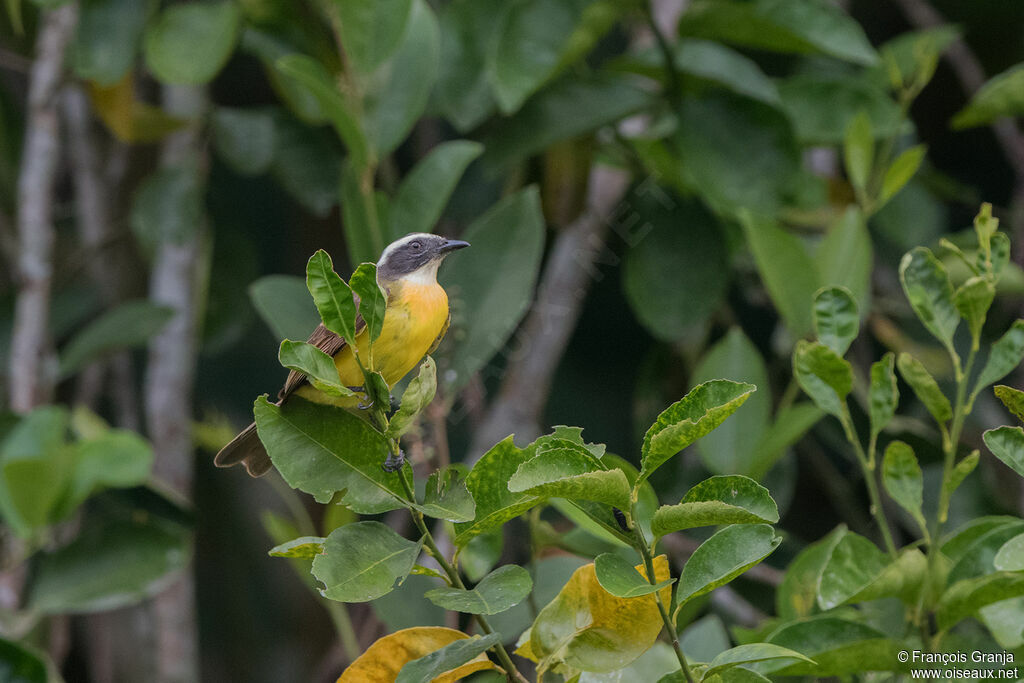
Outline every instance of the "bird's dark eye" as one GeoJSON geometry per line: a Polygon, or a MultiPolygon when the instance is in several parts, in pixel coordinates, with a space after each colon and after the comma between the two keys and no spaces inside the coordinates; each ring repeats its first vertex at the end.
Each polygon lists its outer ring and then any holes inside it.
{"type": "Polygon", "coordinates": [[[418,241],[414,241],[410,243],[410,247],[415,250],[418,250],[422,248],[422,244],[418,241]]]}

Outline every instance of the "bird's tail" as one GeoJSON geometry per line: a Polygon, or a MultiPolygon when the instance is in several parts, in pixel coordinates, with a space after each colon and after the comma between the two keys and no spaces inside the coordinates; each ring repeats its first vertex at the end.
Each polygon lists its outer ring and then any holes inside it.
{"type": "Polygon", "coordinates": [[[215,465],[219,467],[229,467],[239,463],[243,464],[250,475],[256,477],[264,475],[273,465],[262,443],[258,437],[255,423],[252,423],[219,451],[214,460],[215,465]]]}

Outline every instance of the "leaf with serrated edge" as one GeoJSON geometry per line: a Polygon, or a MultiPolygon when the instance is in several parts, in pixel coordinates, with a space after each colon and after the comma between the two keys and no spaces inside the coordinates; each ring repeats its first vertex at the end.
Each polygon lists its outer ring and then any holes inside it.
{"type": "Polygon", "coordinates": [[[454,467],[450,467],[431,473],[426,484],[424,503],[416,506],[420,511],[429,516],[454,522],[468,522],[473,520],[475,515],[475,504],[458,469],[454,467]]]}
{"type": "Polygon", "coordinates": [[[777,523],[779,519],[778,509],[768,490],[750,478],[739,475],[723,475],[709,478],[691,488],[677,505],[662,506],[655,514],[652,524],[652,530],[655,535],[660,536],[676,531],[703,526],[713,526],[729,524],[777,523]]]}
{"type": "Polygon", "coordinates": [[[714,429],[739,408],[756,389],[754,385],[726,380],[712,380],[694,387],[685,397],[662,412],[644,436],[642,451],[640,481],[644,480],[656,469],[673,455],[714,429]]]}
{"type": "Polygon", "coordinates": [[[991,305],[995,295],[995,287],[988,278],[975,276],[969,279],[955,291],[954,302],[958,311],[967,323],[973,340],[980,338],[981,331],[985,322],[988,310],[991,305]]]}
{"type": "Polygon", "coordinates": [[[619,469],[603,470],[582,446],[577,449],[563,448],[548,450],[523,463],[508,481],[509,492],[526,493],[537,496],[589,500],[608,504],[623,509],[629,507],[630,486],[624,473],[619,469]]]}
{"type": "Polygon", "coordinates": [[[476,516],[474,521],[455,525],[455,543],[459,546],[465,545],[472,537],[499,526],[528,510],[542,500],[538,496],[508,491],[508,483],[521,464],[533,456],[529,450],[516,448],[511,435],[497,444],[481,457],[466,478],[466,485],[476,504],[476,516]]]}

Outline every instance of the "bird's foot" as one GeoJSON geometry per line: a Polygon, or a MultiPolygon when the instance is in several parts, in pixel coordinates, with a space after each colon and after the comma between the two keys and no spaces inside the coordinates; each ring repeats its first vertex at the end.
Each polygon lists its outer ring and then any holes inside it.
{"type": "Polygon", "coordinates": [[[396,453],[390,453],[381,467],[387,472],[396,472],[402,468],[406,461],[406,457],[404,451],[400,450],[396,453]]]}

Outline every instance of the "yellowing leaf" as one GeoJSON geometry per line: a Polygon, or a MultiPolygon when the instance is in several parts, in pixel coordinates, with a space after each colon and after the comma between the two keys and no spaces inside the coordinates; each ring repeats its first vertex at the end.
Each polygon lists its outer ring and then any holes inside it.
{"type": "MultiPolygon", "coordinates": [[[[653,645],[662,629],[662,624],[654,594],[633,598],[618,598],[607,592],[599,583],[596,576],[595,566],[592,562],[577,569],[556,597],[539,614],[531,627],[529,639],[516,652],[538,663],[538,670],[610,672],[623,668],[646,651],[653,645]]],[[[670,578],[667,559],[663,555],[655,558],[655,578],[660,582],[670,578]]],[[[670,603],[671,587],[666,587],[657,593],[666,605],[670,603]]],[[[644,566],[640,565],[635,568],[646,577],[644,566]]]]}
{"type": "MultiPolygon", "coordinates": [[[[394,681],[405,664],[436,651],[456,641],[470,638],[466,634],[456,630],[442,627],[413,627],[395,632],[377,640],[342,673],[336,683],[378,683],[382,681],[394,681]]],[[[434,679],[432,683],[453,683],[475,672],[498,668],[482,653],[474,659],[434,679]]]]}
{"type": "Polygon", "coordinates": [[[121,141],[141,143],[154,142],[185,125],[186,121],[169,115],[158,107],[135,99],[133,78],[130,73],[119,82],[110,86],[101,86],[95,83],[90,83],[89,92],[95,112],[111,133],[121,141]]]}

